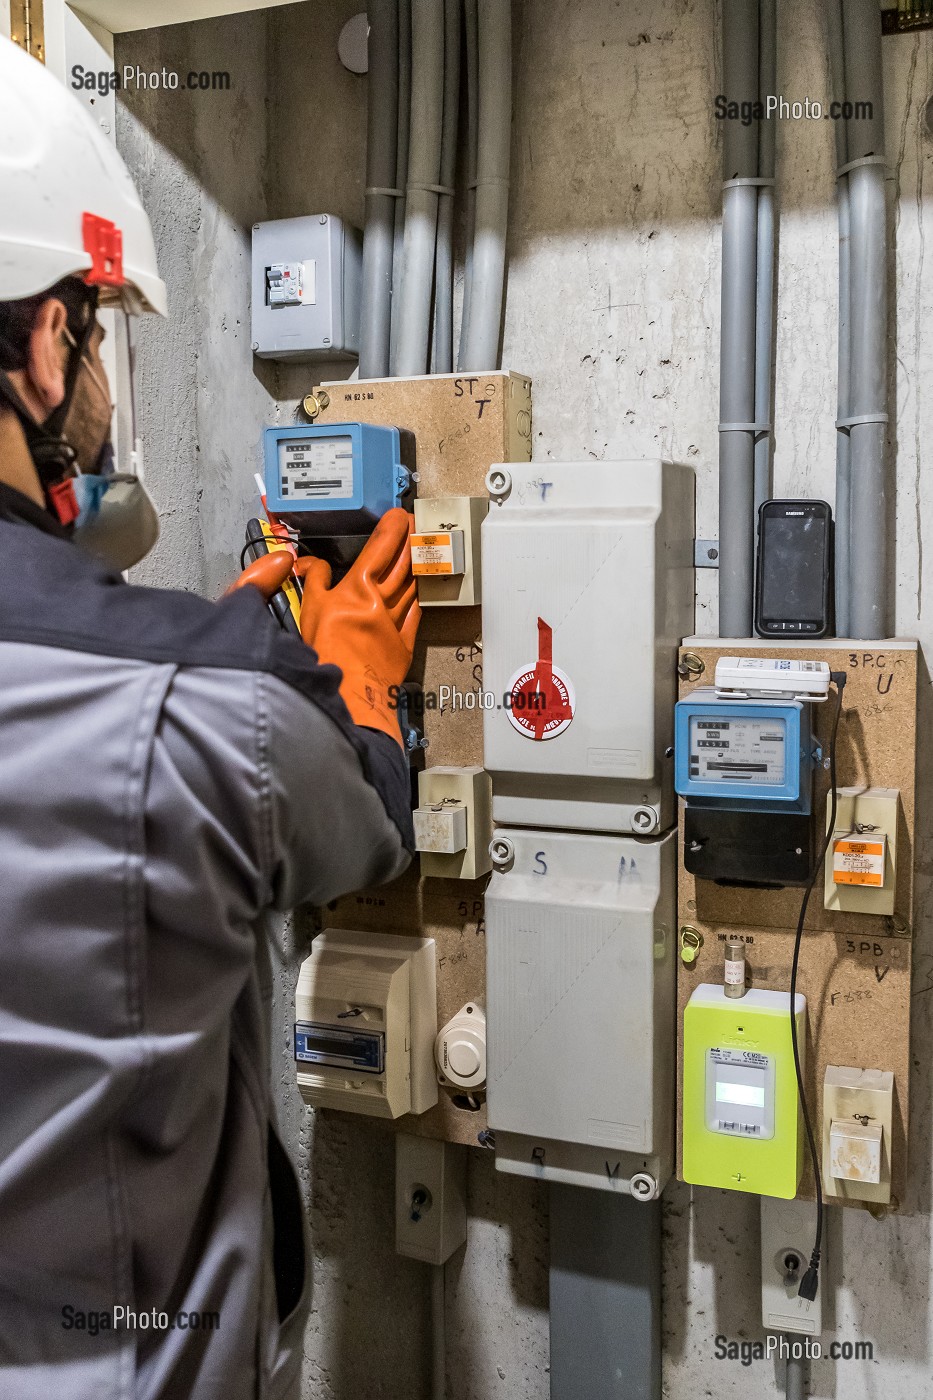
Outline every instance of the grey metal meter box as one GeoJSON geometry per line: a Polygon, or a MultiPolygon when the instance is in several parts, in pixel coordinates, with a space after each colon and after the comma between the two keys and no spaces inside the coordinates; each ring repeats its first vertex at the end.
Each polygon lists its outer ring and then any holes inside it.
{"type": "Polygon", "coordinates": [[[260,223],[253,226],[251,346],[258,357],[287,361],[328,361],[357,358],[359,350],[362,242],[361,231],[334,215],[322,214],[260,223]]]}

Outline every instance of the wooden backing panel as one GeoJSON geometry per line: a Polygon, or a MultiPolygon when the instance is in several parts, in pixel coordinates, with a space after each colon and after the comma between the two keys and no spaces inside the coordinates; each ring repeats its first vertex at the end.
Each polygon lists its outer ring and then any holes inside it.
{"type": "MultiPolygon", "coordinates": [[[[486,496],[485,477],[492,463],[531,459],[531,387],[528,378],[508,373],[479,376],[444,376],[415,379],[361,381],[326,385],[331,400],[318,422],[358,421],[407,429],[416,435],[418,495],[424,497],[455,495],[486,496]]],[[[408,871],[390,886],[349,896],[323,910],[322,925],[435,938],[437,946],[439,1028],[466,1002],[485,998],[485,955],[484,894],[487,878],[471,881],[420,878],[417,856],[408,871]]],[[[482,685],[481,610],[477,608],[425,608],[410,678],[422,685],[427,703],[423,719],[427,766],[470,766],[483,764],[482,711],[465,703],[482,685]]],[[[396,1120],[403,1131],[474,1145],[487,1122],[484,1102],[478,1111],[459,1106],[441,1089],[437,1107],[425,1114],[396,1120]]]]}
{"type": "MultiPolygon", "coordinates": [[[[838,785],[896,787],[901,794],[896,913],[892,918],[824,910],[822,875],[811,897],[797,983],[808,1004],[805,1082],[808,1106],[819,1146],[822,1121],[822,1085],[827,1064],[891,1070],[896,1078],[892,1152],[893,1198],[903,1198],[907,1149],[913,885],[917,654],[914,642],[791,644],[779,648],[690,640],[680,649],[705,663],[702,676],[681,682],[681,698],[714,681],[715,663],[720,655],[820,657],[847,676],[837,747],[838,785]]],[[[722,887],[694,878],[684,869],[681,849],[679,873],[679,928],[689,924],[699,931],[704,943],[694,964],[678,963],[678,1036],[682,1048],[683,1010],[697,984],[722,982],[726,934],[744,939],[751,987],[788,991],[795,932],[802,890],[767,891],[722,887]]],[[[816,731],[826,755],[833,702],[815,707],[816,731]]],[[[822,831],[829,773],[818,769],[817,810],[822,831]]],[[[808,1158],[797,1196],[812,1199],[815,1191],[808,1158]]],[[[682,1060],[678,1054],[678,1126],[681,1122],[682,1060]]],[[[678,1175],[682,1177],[681,1139],[678,1132],[678,1175]]]]}

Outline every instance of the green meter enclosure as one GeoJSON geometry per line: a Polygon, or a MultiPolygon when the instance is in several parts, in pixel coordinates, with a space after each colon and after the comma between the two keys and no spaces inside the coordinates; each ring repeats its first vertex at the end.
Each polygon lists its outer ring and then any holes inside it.
{"type": "MultiPolygon", "coordinates": [[[[703,983],[695,989],[684,1012],[682,1144],[683,1179],[689,1183],[787,1199],[795,1198],[803,1165],[803,1136],[794,1066],[788,993],[753,989],[740,999],[726,998],[723,986],[703,983]]],[[[805,1062],[806,999],[799,993],[794,1000],[797,1035],[802,1070],[805,1062]]]]}

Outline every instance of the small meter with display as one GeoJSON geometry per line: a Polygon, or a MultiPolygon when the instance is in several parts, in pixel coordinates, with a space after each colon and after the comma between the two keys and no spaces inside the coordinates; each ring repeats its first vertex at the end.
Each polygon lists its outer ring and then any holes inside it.
{"type": "Polygon", "coordinates": [[[268,511],[308,534],[347,535],[369,534],[380,516],[401,503],[410,488],[411,473],[402,461],[403,439],[410,438],[398,429],[359,423],[338,423],[269,428],[264,432],[265,487],[268,511]]]}
{"type": "Polygon", "coordinates": [[[686,798],[719,799],[733,805],[759,807],[763,804],[794,805],[797,810],[809,810],[812,749],[808,707],[796,700],[755,701],[724,699],[712,690],[701,690],[676,705],[676,789],[686,798]]]}

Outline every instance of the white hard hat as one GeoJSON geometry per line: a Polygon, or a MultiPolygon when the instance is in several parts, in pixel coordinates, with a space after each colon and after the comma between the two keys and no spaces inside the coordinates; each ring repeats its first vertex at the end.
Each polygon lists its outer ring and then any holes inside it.
{"type": "Polygon", "coordinates": [[[100,305],[121,305],[129,312],[152,311],[167,314],[166,288],[159,276],[151,227],[125,163],[85,109],[58,79],[11,41],[0,36],[0,302],[19,300],[45,291],[67,276],[77,276],[100,290],[100,305]]]}

